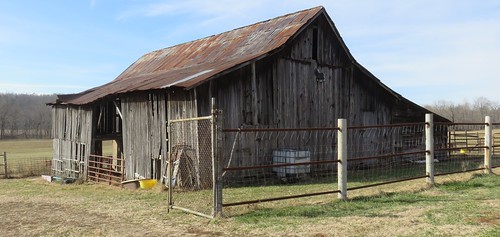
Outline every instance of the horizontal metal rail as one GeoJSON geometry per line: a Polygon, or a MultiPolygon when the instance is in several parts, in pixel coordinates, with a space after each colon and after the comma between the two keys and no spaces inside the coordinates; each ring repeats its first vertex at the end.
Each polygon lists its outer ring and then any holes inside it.
{"type": "Polygon", "coordinates": [[[191,210],[186,208],[173,205],[171,205],[171,206],[172,209],[176,209],[186,212],[203,217],[209,218],[211,219],[215,218],[213,216],[209,215],[199,212],[191,210]]]}
{"type": "Polygon", "coordinates": [[[272,198],[260,199],[255,200],[238,202],[230,203],[223,203],[222,206],[225,207],[243,205],[259,203],[266,202],[283,200],[297,198],[308,197],[322,195],[338,193],[340,193],[340,190],[334,190],[330,191],[319,192],[304,194],[294,195],[279,197],[272,198]]]}
{"type": "Polygon", "coordinates": [[[389,154],[374,156],[369,156],[356,158],[348,159],[348,162],[353,161],[367,160],[374,159],[391,158],[391,157],[409,155],[421,154],[425,154],[428,152],[424,150],[422,151],[411,152],[401,153],[389,154]]]}
{"type": "Polygon", "coordinates": [[[114,170],[100,167],[91,167],[89,166],[88,168],[89,170],[94,169],[96,170],[109,172],[120,173],[121,175],[121,171],[114,170]]]}
{"type": "Polygon", "coordinates": [[[231,132],[272,132],[287,131],[285,132],[292,131],[335,131],[340,129],[337,127],[314,127],[312,128],[232,128],[222,129],[222,132],[230,133],[231,132]]]}
{"type": "MultiPolygon", "coordinates": [[[[90,166],[92,162],[92,164],[108,165],[114,165],[114,164],[110,163],[95,161],[90,160],[88,161],[90,166]]],[[[120,165],[116,165],[116,163],[115,166],[120,167],[122,166],[120,165]]]]}
{"type": "Polygon", "coordinates": [[[440,125],[455,126],[473,125],[485,126],[489,124],[485,123],[458,123],[442,122],[436,122],[433,124],[438,125],[440,125]]]}
{"type": "Polygon", "coordinates": [[[347,128],[348,130],[355,129],[362,129],[375,128],[379,128],[396,127],[401,127],[414,126],[425,125],[425,123],[421,123],[423,122],[419,123],[405,123],[393,124],[379,125],[375,125],[357,126],[351,126],[347,128]]]}
{"type": "Polygon", "coordinates": [[[196,117],[192,118],[180,119],[171,120],[167,121],[167,123],[171,123],[184,122],[190,121],[207,120],[212,119],[212,116],[205,116],[203,117],[196,117]]]}
{"type": "Polygon", "coordinates": [[[224,168],[221,170],[226,171],[247,170],[256,169],[269,168],[278,167],[293,166],[308,165],[323,164],[332,163],[336,163],[338,162],[337,158],[336,160],[331,160],[315,161],[307,162],[287,163],[283,163],[264,165],[252,166],[232,167],[224,168]]]}
{"type": "Polygon", "coordinates": [[[348,191],[360,189],[372,187],[384,185],[395,183],[408,181],[417,179],[426,178],[429,176],[427,175],[423,175],[425,176],[419,176],[402,179],[395,180],[391,181],[384,182],[372,184],[360,186],[349,188],[347,188],[348,191]]]}
{"type": "Polygon", "coordinates": [[[89,157],[104,159],[111,160],[116,159],[123,160],[123,158],[114,157],[110,156],[105,156],[93,155],[89,155],[89,157]]]}
{"type": "Polygon", "coordinates": [[[118,181],[115,180],[110,178],[117,178],[112,176],[109,176],[101,175],[107,178],[103,178],[95,176],[90,176],[89,174],[89,179],[90,179],[97,182],[101,182],[112,183],[116,185],[120,185],[121,183],[122,182],[118,181]],[[96,180],[93,180],[94,179],[96,180]]]}

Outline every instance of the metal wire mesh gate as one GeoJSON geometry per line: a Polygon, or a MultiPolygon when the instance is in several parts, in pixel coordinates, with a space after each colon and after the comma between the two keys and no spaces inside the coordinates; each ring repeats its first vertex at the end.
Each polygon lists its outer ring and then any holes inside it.
{"type": "Polygon", "coordinates": [[[215,179],[214,164],[216,149],[216,115],[210,115],[212,116],[185,119],[173,120],[169,120],[169,156],[167,169],[166,182],[169,192],[169,208],[178,209],[199,215],[213,218],[217,213],[215,200],[216,194],[214,182],[215,179]]]}

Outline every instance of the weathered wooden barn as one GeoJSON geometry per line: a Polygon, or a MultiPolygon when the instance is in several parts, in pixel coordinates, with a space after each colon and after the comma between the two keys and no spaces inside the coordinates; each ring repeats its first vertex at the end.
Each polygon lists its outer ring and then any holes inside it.
{"type": "Polygon", "coordinates": [[[111,140],[115,142],[117,153],[124,158],[124,166],[121,171],[127,180],[138,176],[160,179],[163,165],[160,158],[167,156],[167,124],[168,120],[210,115],[211,111],[211,98],[215,98],[216,107],[224,112],[223,126],[228,128],[253,127],[287,128],[296,127],[336,127],[337,118],[347,118],[350,125],[384,124],[422,121],[427,110],[406,99],[386,86],[376,77],[356,61],[347,48],[334,24],[323,7],[315,7],[193,41],[147,53],[130,66],[114,80],[106,84],[77,94],[59,95],[57,101],[51,104],[53,109],[54,169],[59,173],[68,176],[81,176],[86,174],[89,154],[102,154],[102,141],[111,140]]]}

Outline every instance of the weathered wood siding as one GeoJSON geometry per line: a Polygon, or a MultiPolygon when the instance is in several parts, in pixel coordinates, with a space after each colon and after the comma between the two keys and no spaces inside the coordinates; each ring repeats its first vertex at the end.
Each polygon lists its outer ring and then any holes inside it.
{"type": "Polygon", "coordinates": [[[151,178],[160,179],[163,173],[164,168],[162,165],[161,157],[165,157],[166,145],[166,112],[165,93],[155,92],[149,93],[140,93],[124,95],[121,99],[121,104],[123,119],[123,150],[125,162],[125,175],[126,179],[133,179],[137,175],[147,178],[151,178]]]}
{"type": "Polygon", "coordinates": [[[55,175],[78,178],[79,177],[85,177],[88,158],[91,151],[92,145],[93,128],[92,125],[92,110],[90,107],[82,106],[58,105],[53,105],[52,108],[53,131],[52,129],[53,139],[53,168],[55,175]]]}
{"type": "MultiPolygon", "coordinates": [[[[255,62],[255,79],[251,77],[254,72],[251,64],[215,80],[210,88],[205,85],[204,91],[208,90],[208,93],[198,93],[198,102],[208,100],[209,93],[215,95],[218,107],[224,111],[224,128],[249,127],[294,128],[299,127],[337,127],[337,118],[347,118],[350,126],[360,125],[386,124],[391,122],[393,98],[382,88],[353,65],[326,18],[320,17],[294,39],[281,51],[273,55],[255,62]]],[[[234,157],[246,157],[232,162],[236,165],[244,166],[266,163],[271,151],[262,152],[256,149],[258,141],[250,137],[240,141],[237,145],[244,144],[232,153],[234,157]]],[[[323,150],[315,152],[318,154],[333,153],[335,148],[320,143],[331,142],[312,139],[299,140],[293,142],[285,141],[278,141],[275,148],[299,148],[314,145],[321,146],[323,150]]],[[[226,147],[231,147],[236,134],[226,134],[226,147]]],[[[331,156],[317,155],[312,160],[331,159],[331,156]]],[[[374,143],[368,139],[355,144],[374,143]]],[[[225,158],[229,157],[230,151],[226,151],[225,158]]]]}
{"type": "Polygon", "coordinates": [[[167,108],[168,106],[168,120],[180,119],[197,117],[198,115],[197,111],[198,111],[197,105],[196,94],[194,89],[190,90],[185,90],[179,89],[177,90],[168,91],[167,108]]]}

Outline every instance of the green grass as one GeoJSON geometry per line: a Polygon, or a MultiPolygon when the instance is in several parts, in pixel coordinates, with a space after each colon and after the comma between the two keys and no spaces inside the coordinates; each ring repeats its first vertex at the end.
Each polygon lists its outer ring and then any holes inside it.
{"type": "Polygon", "coordinates": [[[0,140],[0,153],[6,152],[9,160],[24,159],[29,158],[52,157],[53,152],[52,143],[52,139],[41,139],[19,140],[14,139],[12,140],[0,140]]]}
{"type": "MultiPolygon", "coordinates": [[[[166,208],[166,193],[157,189],[149,192],[142,190],[132,191],[108,186],[87,184],[69,185],[42,182],[38,179],[22,179],[0,180],[0,215],[6,220],[0,226],[0,234],[7,236],[29,235],[74,236],[83,233],[93,236],[113,236],[202,235],[281,236],[285,235],[312,236],[342,235],[347,236],[382,236],[386,235],[401,236],[500,236],[500,169],[495,169],[496,175],[479,175],[461,174],[437,177],[438,183],[434,188],[426,188],[424,179],[349,192],[350,201],[338,201],[336,194],[223,208],[227,218],[211,221],[175,210],[168,214],[166,208]],[[73,218],[78,218],[79,222],[67,222],[73,218]]],[[[331,190],[336,189],[336,183],[328,182],[231,188],[224,189],[224,203],[331,190]]],[[[17,141],[0,141],[0,149],[7,147],[13,153],[21,153],[20,157],[33,157],[51,150],[52,140],[35,140],[17,141]]],[[[378,177],[383,172],[359,171],[349,184],[353,187],[394,178],[421,175],[422,169],[409,168],[378,177]]],[[[208,189],[197,192],[175,193],[174,200],[179,206],[196,205],[207,210],[206,203],[211,204],[211,193],[208,189]]],[[[445,162],[436,164],[447,170],[445,162]]]]}
{"type": "MultiPolygon", "coordinates": [[[[223,209],[225,213],[230,213],[230,209],[246,210],[239,214],[212,221],[176,210],[168,213],[166,209],[166,192],[160,190],[159,186],[150,191],[140,190],[127,190],[109,186],[83,183],[67,185],[43,182],[39,179],[20,179],[0,180],[0,207],[0,216],[5,217],[0,225],[0,232],[5,236],[29,235],[34,236],[77,236],[83,234],[93,236],[159,236],[164,235],[183,236],[187,235],[218,236],[329,236],[333,235],[352,236],[498,236],[500,229],[500,169],[495,169],[496,175],[482,175],[458,174],[439,181],[435,188],[405,189],[423,180],[418,180],[370,189],[359,190],[351,192],[349,201],[338,201],[335,194],[320,196],[312,202],[304,202],[304,199],[294,199],[281,202],[272,202],[223,209]]],[[[198,192],[205,195],[210,193],[198,192]]]]}
{"type": "MultiPolygon", "coordinates": [[[[53,154],[53,139],[10,139],[8,140],[0,140],[0,153],[6,152],[9,160],[25,159],[34,158],[45,158],[47,157],[52,158],[53,154]]],[[[103,155],[112,155],[112,145],[111,141],[103,141],[103,155]]]]}
{"type": "MultiPolygon", "coordinates": [[[[271,228],[268,223],[275,223],[273,229],[280,229],[279,225],[293,226],[303,223],[314,223],[323,219],[359,218],[364,219],[376,218],[392,220],[405,217],[401,213],[424,210],[418,217],[419,222],[433,227],[435,231],[428,233],[424,230],[413,236],[436,236],[436,231],[450,226],[473,228],[484,225],[480,230],[473,232],[478,236],[495,236],[499,233],[500,203],[500,177],[496,175],[476,175],[471,180],[464,182],[456,181],[440,184],[433,188],[418,191],[385,193],[372,196],[359,196],[346,202],[340,201],[334,201],[322,204],[306,205],[279,208],[273,207],[259,208],[235,217],[238,222],[251,225],[255,228],[271,228]]],[[[363,232],[357,234],[362,235],[367,234],[363,232]]],[[[444,236],[453,236],[453,234],[444,236]]]]}

